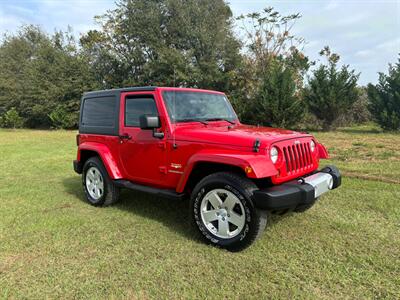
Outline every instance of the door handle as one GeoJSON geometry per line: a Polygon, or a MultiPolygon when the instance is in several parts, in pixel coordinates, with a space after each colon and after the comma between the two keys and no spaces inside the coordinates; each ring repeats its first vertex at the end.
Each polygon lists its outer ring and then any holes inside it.
{"type": "Polygon", "coordinates": [[[133,137],[128,134],[122,134],[124,135],[120,135],[119,138],[122,140],[131,140],[132,138],[133,137]]]}

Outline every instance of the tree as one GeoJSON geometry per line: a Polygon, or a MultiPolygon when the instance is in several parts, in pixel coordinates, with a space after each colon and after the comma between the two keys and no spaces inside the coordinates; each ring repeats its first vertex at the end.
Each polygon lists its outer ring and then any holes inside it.
{"type": "Polygon", "coordinates": [[[244,41],[245,49],[243,64],[236,70],[232,97],[233,103],[243,121],[254,124],[273,124],[277,126],[293,126],[302,119],[304,105],[301,104],[301,90],[303,86],[303,76],[310,66],[308,58],[303,54],[301,50],[304,43],[304,39],[295,35],[291,32],[296,21],[300,18],[299,14],[283,16],[271,7],[267,7],[260,13],[252,13],[240,16],[236,19],[242,24],[241,28],[245,35],[244,41]]]}
{"type": "Polygon", "coordinates": [[[317,69],[313,71],[313,76],[309,78],[308,85],[304,91],[304,98],[309,110],[321,121],[324,130],[331,130],[335,121],[349,110],[358,97],[357,82],[360,74],[355,74],[355,70],[349,70],[349,66],[345,65],[340,68],[337,65],[340,58],[337,54],[331,52],[328,46],[320,51],[320,55],[327,57],[328,65],[320,65],[317,69]]]}
{"type": "MultiPolygon", "coordinates": [[[[296,21],[302,17],[299,13],[283,16],[272,7],[267,7],[261,12],[256,12],[245,15],[241,15],[236,19],[242,22],[241,28],[245,34],[244,43],[248,51],[246,54],[254,67],[256,76],[263,73],[268,69],[270,63],[274,63],[275,58],[286,59],[300,53],[304,44],[304,39],[291,33],[296,21]]],[[[303,55],[302,60],[295,60],[298,64],[300,70],[308,70],[308,59],[303,55]]]]}
{"type": "Polygon", "coordinates": [[[274,63],[270,63],[269,68],[265,71],[262,84],[259,89],[255,99],[249,103],[249,107],[243,117],[249,123],[264,125],[273,125],[279,127],[292,127],[302,119],[304,112],[304,106],[298,94],[299,93],[294,78],[295,77],[294,70],[277,59],[274,63]]]}
{"type": "Polygon", "coordinates": [[[13,106],[24,120],[25,125],[29,127],[52,127],[52,121],[49,116],[59,105],[63,105],[66,114],[71,114],[75,116],[79,108],[80,97],[84,91],[93,89],[96,85],[88,64],[79,53],[71,32],[57,32],[51,36],[43,32],[38,26],[25,26],[15,35],[5,36],[4,40],[0,46],[0,113],[8,110],[13,106]]]}
{"type": "Polygon", "coordinates": [[[168,85],[187,86],[228,90],[230,74],[235,68],[240,59],[239,50],[239,43],[233,35],[231,18],[232,14],[228,5],[222,0],[159,0],[122,0],[117,3],[117,8],[98,18],[103,31],[91,31],[81,39],[82,46],[93,67],[98,73],[104,87],[113,87],[147,85],[168,85]]]}
{"type": "Polygon", "coordinates": [[[379,81],[377,85],[369,84],[368,87],[368,95],[370,103],[369,108],[371,113],[381,127],[386,130],[400,130],[400,57],[395,65],[389,65],[388,75],[379,72],[379,81]]]}

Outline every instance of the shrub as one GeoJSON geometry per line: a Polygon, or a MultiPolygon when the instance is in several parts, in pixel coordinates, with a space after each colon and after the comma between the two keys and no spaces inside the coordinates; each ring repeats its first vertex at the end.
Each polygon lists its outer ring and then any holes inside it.
{"type": "Polygon", "coordinates": [[[19,114],[15,108],[12,108],[6,112],[0,119],[0,126],[6,128],[21,128],[23,125],[23,119],[19,114]]]}
{"type": "Polygon", "coordinates": [[[64,105],[58,105],[49,115],[49,117],[51,121],[51,126],[56,129],[69,129],[76,128],[78,119],[78,113],[74,111],[75,112],[72,112],[68,111],[64,105]]]}
{"type": "Polygon", "coordinates": [[[371,114],[368,109],[368,103],[369,105],[367,93],[365,88],[358,88],[358,94],[357,100],[353,104],[349,110],[344,114],[339,116],[337,120],[334,122],[333,127],[351,126],[355,124],[363,124],[368,122],[372,120],[371,114]]]}
{"type": "Polygon", "coordinates": [[[359,91],[359,95],[357,99],[351,108],[352,122],[356,124],[362,124],[371,121],[372,117],[370,111],[369,113],[368,104],[369,104],[367,92],[365,88],[360,88],[359,91]]]}
{"type": "Polygon", "coordinates": [[[374,118],[381,127],[385,130],[400,130],[400,57],[398,63],[394,65],[389,65],[389,70],[388,75],[381,73],[379,75],[379,81],[377,85],[369,84],[368,87],[368,95],[370,103],[369,109],[374,118]]]}

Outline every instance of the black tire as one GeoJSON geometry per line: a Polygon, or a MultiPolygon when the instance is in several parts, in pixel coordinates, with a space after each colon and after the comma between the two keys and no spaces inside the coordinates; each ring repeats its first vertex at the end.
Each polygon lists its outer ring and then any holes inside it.
{"type": "MultiPolygon", "coordinates": [[[[207,176],[200,181],[195,187],[191,195],[191,215],[196,228],[198,229],[201,235],[208,243],[233,251],[239,251],[245,249],[255,241],[259,237],[260,237],[266,226],[267,220],[267,212],[259,210],[255,207],[251,199],[253,192],[257,187],[254,183],[245,177],[234,173],[223,172],[219,172],[207,176]],[[236,235],[231,238],[220,238],[207,228],[202,219],[201,212],[201,203],[208,192],[213,191],[218,189],[222,189],[231,192],[242,205],[244,209],[244,225],[242,230],[236,235]]],[[[219,221],[215,221],[218,223],[217,227],[219,227],[219,221]]]]}
{"type": "Polygon", "coordinates": [[[85,163],[83,167],[82,178],[82,182],[87,201],[91,204],[95,206],[107,206],[111,205],[115,203],[119,200],[119,188],[114,185],[107,172],[100,158],[98,157],[90,157],[85,163]],[[86,183],[86,179],[87,173],[90,168],[96,168],[100,173],[104,182],[103,186],[104,190],[101,197],[97,199],[93,198],[90,194],[87,188],[86,183]]]}

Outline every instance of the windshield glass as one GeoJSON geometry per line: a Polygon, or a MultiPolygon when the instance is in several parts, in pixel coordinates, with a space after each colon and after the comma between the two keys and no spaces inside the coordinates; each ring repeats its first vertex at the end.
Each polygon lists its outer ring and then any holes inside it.
{"type": "Polygon", "coordinates": [[[163,96],[170,118],[172,122],[206,121],[219,120],[226,120],[229,122],[235,121],[237,118],[228,100],[224,95],[201,92],[171,91],[163,91],[163,96]]]}

